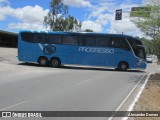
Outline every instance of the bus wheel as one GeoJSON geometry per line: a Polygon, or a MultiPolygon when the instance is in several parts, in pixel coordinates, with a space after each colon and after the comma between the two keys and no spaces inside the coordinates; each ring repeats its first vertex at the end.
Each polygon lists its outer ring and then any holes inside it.
{"type": "Polygon", "coordinates": [[[41,57],[38,59],[38,63],[42,66],[47,66],[49,62],[47,58],[45,57],[41,57]]]}
{"type": "Polygon", "coordinates": [[[61,62],[59,58],[52,58],[50,62],[53,67],[59,67],[61,64],[61,62]]]}
{"type": "Polygon", "coordinates": [[[124,62],[120,62],[118,66],[118,70],[122,71],[126,71],[128,68],[128,63],[124,62]]]}

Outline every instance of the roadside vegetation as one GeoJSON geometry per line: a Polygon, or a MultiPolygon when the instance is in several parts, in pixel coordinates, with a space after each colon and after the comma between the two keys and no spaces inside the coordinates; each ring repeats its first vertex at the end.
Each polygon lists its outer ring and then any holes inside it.
{"type": "Polygon", "coordinates": [[[160,60],[160,4],[159,0],[145,0],[147,4],[144,6],[142,6],[146,9],[142,9],[136,12],[134,12],[134,17],[132,17],[132,21],[135,23],[138,28],[148,36],[150,37],[150,40],[145,38],[141,38],[141,39],[146,47],[147,54],[152,54],[157,55],[159,62],[160,60]]]}

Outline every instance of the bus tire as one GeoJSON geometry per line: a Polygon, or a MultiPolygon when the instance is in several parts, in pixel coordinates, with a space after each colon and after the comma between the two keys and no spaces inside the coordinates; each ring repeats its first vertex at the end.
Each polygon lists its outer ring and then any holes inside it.
{"type": "Polygon", "coordinates": [[[39,65],[43,66],[47,66],[49,62],[47,58],[45,57],[39,57],[38,61],[39,65]]]}
{"type": "Polygon", "coordinates": [[[126,62],[120,62],[118,65],[118,70],[122,71],[126,71],[128,68],[128,63],[126,62]]]}
{"type": "Polygon", "coordinates": [[[59,58],[52,58],[50,61],[50,62],[53,68],[54,67],[59,67],[61,64],[61,62],[59,58]]]}

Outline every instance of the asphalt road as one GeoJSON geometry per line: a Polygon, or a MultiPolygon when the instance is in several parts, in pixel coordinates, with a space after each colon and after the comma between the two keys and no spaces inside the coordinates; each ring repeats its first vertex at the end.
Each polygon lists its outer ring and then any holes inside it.
{"type": "MultiPolygon", "coordinates": [[[[121,72],[110,69],[97,68],[71,67],[54,68],[50,67],[41,67],[36,64],[26,64],[19,62],[16,57],[17,55],[17,50],[12,48],[0,48],[0,111],[115,111],[133,88],[146,73],[152,72],[157,70],[157,66],[154,64],[150,64],[146,71],[133,71],[121,72]]],[[[72,120],[70,119],[77,120],[96,120],[100,119],[105,120],[108,118],[41,118],[47,120],[49,119],[54,120],[72,120]]],[[[16,120],[18,118],[11,118],[16,120]]]]}

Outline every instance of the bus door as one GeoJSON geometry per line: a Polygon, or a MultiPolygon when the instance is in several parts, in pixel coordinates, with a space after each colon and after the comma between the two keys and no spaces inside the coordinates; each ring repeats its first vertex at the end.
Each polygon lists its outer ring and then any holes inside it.
{"type": "Polygon", "coordinates": [[[109,38],[103,37],[86,37],[85,40],[85,46],[81,48],[81,51],[83,51],[84,55],[83,63],[86,65],[104,66],[112,66],[114,64],[115,58],[113,54],[114,54],[114,49],[108,47],[110,43],[111,42],[109,38]]]}
{"type": "Polygon", "coordinates": [[[115,49],[114,53],[115,51],[115,67],[120,63],[118,62],[125,61],[129,63],[131,62],[130,56],[131,57],[132,57],[131,50],[127,42],[124,38],[120,37],[112,37],[112,41],[111,46],[115,49]]]}
{"type": "Polygon", "coordinates": [[[62,43],[63,47],[61,48],[63,48],[63,52],[60,53],[64,56],[62,58],[64,62],[64,63],[69,64],[79,64],[79,56],[77,52],[79,51],[77,51],[78,47],[78,36],[74,35],[63,35],[63,38],[62,43]]]}
{"type": "Polygon", "coordinates": [[[110,47],[111,45],[111,38],[109,37],[103,37],[99,36],[101,37],[96,37],[95,45],[96,49],[96,55],[97,61],[100,66],[113,66],[115,63],[115,55],[114,48],[110,47]]]}

